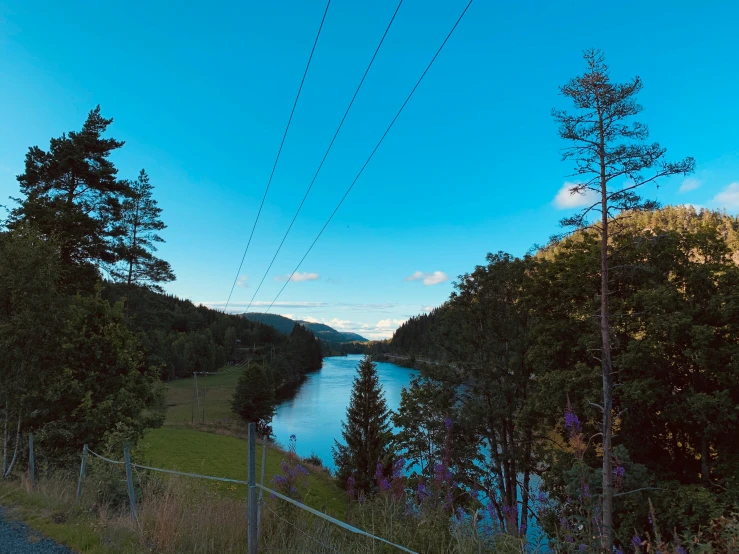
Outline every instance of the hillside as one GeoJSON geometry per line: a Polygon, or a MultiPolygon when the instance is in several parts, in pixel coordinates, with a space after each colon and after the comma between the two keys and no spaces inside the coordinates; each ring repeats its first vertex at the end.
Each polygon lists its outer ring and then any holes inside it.
{"type": "Polygon", "coordinates": [[[291,319],[277,314],[259,313],[248,313],[243,316],[251,321],[263,323],[277,329],[280,333],[287,334],[291,333],[295,324],[298,323],[310,330],[315,336],[325,342],[343,343],[352,342],[369,342],[367,339],[355,333],[346,333],[340,332],[329,326],[324,324],[291,319]]]}

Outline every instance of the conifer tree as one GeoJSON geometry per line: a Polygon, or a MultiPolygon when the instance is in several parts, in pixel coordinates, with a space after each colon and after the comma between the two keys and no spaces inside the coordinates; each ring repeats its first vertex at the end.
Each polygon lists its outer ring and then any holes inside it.
{"type": "Polygon", "coordinates": [[[636,190],[665,176],[692,173],[695,161],[690,157],[678,162],[665,161],[666,150],[657,143],[647,144],[648,127],[640,122],[629,123],[629,119],[643,111],[635,97],[642,88],[642,80],[638,77],[624,84],[612,82],[602,53],[597,50],[587,50],[584,55],[588,70],[582,75],[572,79],[560,89],[562,95],[572,100],[576,110],[572,113],[554,109],[552,114],[559,127],[560,136],[572,144],[564,150],[563,159],[575,161],[574,175],[579,181],[570,188],[570,193],[585,196],[587,206],[578,214],[563,220],[561,224],[578,228],[590,226],[590,215],[596,213],[598,221],[592,225],[600,240],[601,255],[600,320],[601,342],[600,358],[602,373],[603,398],[601,407],[603,414],[602,436],[603,466],[602,520],[603,524],[602,548],[609,553],[613,548],[613,501],[614,487],[612,450],[614,389],[611,345],[612,339],[609,304],[609,248],[614,220],[620,212],[654,208],[657,203],[641,200],[636,190]]]}
{"type": "Polygon", "coordinates": [[[269,433],[269,428],[275,409],[275,385],[270,368],[252,363],[240,376],[232,401],[232,408],[246,423],[255,422],[258,430],[261,434],[269,433]]]}
{"type": "Polygon", "coordinates": [[[167,228],[160,218],[161,210],[152,196],[153,188],[145,171],[142,169],[137,179],[129,185],[131,195],[122,202],[119,227],[121,235],[115,242],[114,251],[117,262],[109,266],[109,271],[114,280],[126,284],[126,313],[128,313],[128,304],[132,288],[137,285],[163,293],[160,283],[172,281],[176,279],[169,263],[155,256],[156,244],[165,242],[156,232],[167,228]]]}
{"type": "Polygon", "coordinates": [[[371,493],[374,489],[373,478],[375,474],[378,462],[386,464],[391,438],[389,419],[390,415],[379,380],[376,367],[368,355],[359,364],[354,380],[350,404],[348,408],[346,421],[342,423],[342,434],[345,445],[336,441],[333,450],[334,461],[337,468],[337,477],[340,483],[345,484],[350,476],[354,477],[355,489],[360,492],[371,493]]]}
{"type": "Polygon", "coordinates": [[[117,170],[109,158],[113,151],[123,146],[124,142],[102,137],[113,120],[102,117],[99,106],[90,112],[82,130],[51,139],[48,152],[36,146],[31,147],[26,155],[25,172],[18,176],[21,191],[25,198],[18,200],[19,206],[11,212],[10,226],[15,227],[23,221],[29,222],[45,236],[56,236],[59,242],[60,259],[64,273],[64,281],[74,289],[91,288],[97,278],[95,267],[101,264],[114,262],[113,241],[120,231],[118,222],[122,200],[129,195],[129,184],[116,178],[117,170]]]}

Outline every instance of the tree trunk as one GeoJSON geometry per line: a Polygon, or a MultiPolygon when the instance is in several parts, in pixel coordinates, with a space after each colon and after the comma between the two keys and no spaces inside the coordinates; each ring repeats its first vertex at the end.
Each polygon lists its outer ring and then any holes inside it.
{"type": "Polygon", "coordinates": [[[701,479],[704,484],[708,484],[709,482],[710,471],[709,464],[709,442],[706,436],[704,435],[701,440],[701,479]]]}
{"type": "Polygon", "coordinates": [[[4,476],[7,469],[8,443],[8,429],[9,409],[8,402],[6,399],[5,408],[4,428],[3,451],[3,456],[2,475],[4,476]]]}
{"type": "Polygon", "coordinates": [[[531,447],[532,439],[531,433],[529,430],[526,434],[526,443],[524,455],[524,468],[522,484],[522,497],[521,506],[520,525],[519,532],[522,537],[526,537],[528,525],[528,512],[529,498],[530,476],[530,461],[532,446],[531,447]]]}
{"type": "Polygon", "coordinates": [[[126,293],[124,303],[124,320],[128,320],[130,297],[133,279],[133,271],[135,259],[137,242],[137,234],[139,223],[139,207],[140,199],[137,198],[136,203],[136,207],[133,225],[133,234],[130,253],[128,261],[129,263],[128,274],[126,284],[126,293]]]}
{"type": "Polygon", "coordinates": [[[600,136],[600,176],[601,198],[601,282],[600,309],[600,321],[602,344],[601,358],[603,394],[603,451],[602,484],[603,492],[602,515],[603,525],[602,548],[604,552],[611,553],[613,543],[613,499],[612,432],[613,381],[612,368],[609,311],[608,300],[609,295],[608,246],[608,200],[605,158],[605,140],[601,113],[599,108],[600,136]]]}
{"type": "Polygon", "coordinates": [[[14,453],[10,463],[7,469],[3,475],[3,478],[8,478],[11,473],[17,458],[18,453],[21,440],[20,429],[21,431],[21,415],[19,412],[17,427],[16,438],[15,442],[14,453]]]}

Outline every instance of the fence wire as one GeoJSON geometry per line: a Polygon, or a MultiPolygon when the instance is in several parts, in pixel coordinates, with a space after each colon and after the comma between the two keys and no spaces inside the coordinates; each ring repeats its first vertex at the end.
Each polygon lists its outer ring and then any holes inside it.
{"type": "MultiPolygon", "coordinates": [[[[373,535],[317,510],[269,488],[257,483],[254,486],[268,493],[272,496],[276,497],[329,522],[353,533],[379,541],[410,554],[418,554],[402,546],[391,542],[383,538],[373,535]]],[[[250,486],[248,481],[191,473],[170,470],[131,463],[131,467],[164,473],[221,482],[226,482],[240,484],[250,486]]],[[[107,462],[115,464],[124,464],[124,462],[109,459],[96,453],[88,448],[86,451],[107,462]]],[[[288,521],[281,518],[289,524],[305,534],[306,533],[296,527],[288,521]]],[[[308,537],[318,542],[316,538],[308,537]]],[[[262,504],[269,507],[267,503],[262,504]]],[[[327,545],[323,545],[330,549],[327,545]]],[[[275,512],[269,508],[273,513],[275,512]]]]}

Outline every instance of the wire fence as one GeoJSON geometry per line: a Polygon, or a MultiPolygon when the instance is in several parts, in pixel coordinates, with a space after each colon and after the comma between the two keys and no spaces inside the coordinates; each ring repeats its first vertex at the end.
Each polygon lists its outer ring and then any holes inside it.
{"type": "MultiPolygon", "coordinates": [[[[118,466],[124,466],[126,475],[126,488],[128,493],[131,516],[137,527],[141,530],[137,510],[137,502],[133,481],[133,472],[138,469],[185,477],[232,484],[246,485],[248,489],[247,514],[247,554],[257,554],[259,550],[259,536],[261,528],[261,513],[264,508],[268,509],[272,515],[321,547],[323,552],[341,552],[334,547],[313,536],[297,525],[279,514],[257,492],[262,491],[269,494],[271,498],[278,499],[344,530],[390,546],[400,551],[412,554],[418,554],[410,549],[358,528],[256,482],[256,429],[254,423],[250,423],[248,438],[249,444],[248,471],[249,481],[195,473],[184,472],[138,464],[131,461],[129,448],[124,447],[124,460],[115,460],[94,452],[85,445],[82,452],[77,494],[77,499],[81,498],[86,472],[88,454],[104,462],[118,466]]],[[[32,437],[29,438],[31,460],[33,456],[32,437]]],[[[264,479],[264,462],[262,468],[262,483],[264,479]]]]}

